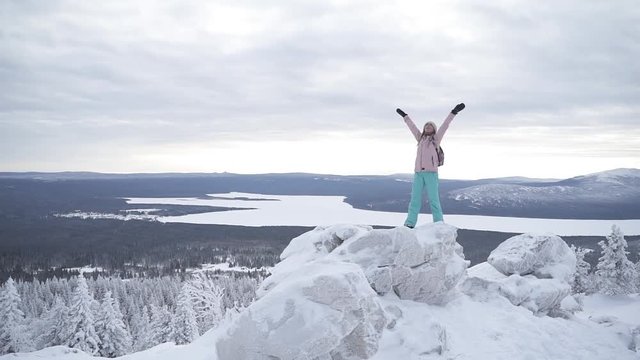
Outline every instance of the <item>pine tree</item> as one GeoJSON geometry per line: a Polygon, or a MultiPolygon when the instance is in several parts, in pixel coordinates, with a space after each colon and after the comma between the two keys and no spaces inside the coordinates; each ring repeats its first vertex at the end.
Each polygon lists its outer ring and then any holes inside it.
{"type": "Polygon", "coordinates": [[[218,325],[224,316],[223,305],[224,289],[217,285],[203,274],[196,275],[183,286],[191,302],[192,307],[195,312],[199,330],[201,334],[218,325]]]}
{"type": "Polygon", "coordinates": [[[19,307],[21,300],[12,277],[9,278],[0,291],[0,354],[12,353],[31,350],[31,345],[26,333],[25,315],[19,307]]]}
{"type": "Polygon", "coordinates": [[[606,237],[606,241],[600,241],[599,244],[601,246],[603,254],[597,265],[596,276],[598,290],[602,293],[607,295],[628,294],[635,291],[638,274],[632,262],[627,259],[627,243],[619,227],[613,224],[611,234],[606,237]]]}
{"type": "Polygon", "coordinates": [[[99,345],[99,355],[106,357],[114,357],[123,355],[129,352],[131,345],[131,336],[122,319],[122,315],[118,305],[112,297],[111,291],[107,290],[102,301],[96,323],[96,332],[100,340],[99,345]]]}
{"type": "Polygon", "coordinates": [[[130,329],[132,334],[133,342],[133,351],[140,351],[148,348],[152,346],[151,333],[151,326],[148,308],[147,306],[143,306],[142,312],[135,312],[132,316],[130,329]]]}
{"type": "Polygon", "coordinates": [[[172,314],[163,306],[151,306],[151,339],[150,346],[173,341],[174,337],[173,335],[172,314]]]}
{"type": "Polygon", "coordinates": [[[94,300],[88,291],[88,286],[86,280],[83,275],[77,277],[78,283],[73,293],[69,313],[70,336],[63,341],[63,344],[73,348],[77,348],[93,355],[97,353],[99,341],[94,325],[94,318],[92,310],[92,304],[94,300]]]}
{"type": "Polygon", "coordinates": [[[50,310],[46,313],[43,325],[44,332],[38,337],[38,347],[41,348],[65,344],[64,343],[65,340],[70,338],[69,309],[60,296],[56,296],[53,305],[50,310]]]}
{"type": "Polygon", "coordinates": [[[177,305],[176,312],[173,323],[174,337],[174,341],[177,345],[190,343],[199,336],[198,326],[195,312],[192,306],[192,302],[186,284],[185,285],[177,298],[177,305]]]}
{"type": "Polygon", "coordinates": [[[584,260],[585,255],[594,250],[579,247],[577,248],[573,245],[571,245],[571,249],[576,256],[576,271],[573,278],[572,287],[572,291],[574,294],[583,293],[589,293],[592,289],[592,280],[589,274],[591,267],[589,263],[584,260]]]}

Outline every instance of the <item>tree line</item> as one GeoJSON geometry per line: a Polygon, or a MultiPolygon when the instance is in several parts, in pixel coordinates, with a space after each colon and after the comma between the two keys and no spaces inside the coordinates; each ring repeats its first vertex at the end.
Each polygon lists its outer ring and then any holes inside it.
{"type": "Polygon", "coordinates": [[[208,330],[216,327],[226,317],[232,316],[252,302],[260,279],[237,275],[222,276],[204,272],[197,272],[186,277],[170,276],[151,279],[138,278],[125,280],[115,277],[86,278],[82,275],[68,279],[53,278],[44,281],[16,282],[10,277],[0,290],[0,354],[31,351],[57,345],[63,345],[82,350],[90,354],[106,357],[114,357],[142,350],[166,342],[181,344],[189,343],[208,330]]]}
{"type": "Polygon", "coordinates": [[[571,248],[575,253],[577,262],[572,287],[574,293],[582,293],[586,294],[599,293],[609,295],[632,294],[630,293],[640,292],[640,260],[634,264],[629,258],[628,244],[621,230],[618,226],[614,225],[610,234],[603,240],[598,243],[602,250],[602,254],[594,268],[585,259],[586,255],[594,250],[573,246],[572,244],[571,248]]]}

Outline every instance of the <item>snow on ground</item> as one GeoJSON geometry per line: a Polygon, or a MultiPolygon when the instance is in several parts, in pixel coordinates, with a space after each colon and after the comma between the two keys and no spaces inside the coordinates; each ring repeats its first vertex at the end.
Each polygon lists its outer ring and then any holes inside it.
{"type": "MultiPolygon", "coordinates": [[[[568,320],[560,318],[538,317],[526,309],[514,306],[505,299],[496,298],[487,302],[475,301],[466,296],[462,296],[443,306],[431,306],[407,300],[400,300],[390,294],[380,299],[383,304],[398,306],[404,314],[393,330],[385,330],[379,344],[379,351],[370,359],[375,360],[477,359],[534,360],[542,359],[565,360],[573,359],[578,360],[638,360],[640,354],[627,350],[625,341],[605,324],[598,324],[586,318],[590,316],[601,317],[611,315],[636,321],[640,313],[640,299],[638,295],[615,297],[597,295],[585,297],[585,312],[577,313],[575,319],[568,320]],[[425,339],[424,334],[425,328],[435,321],[445,326],[448,351],[442,356],[436,354],[422,355],[414,351],[424,348],[425,339]]],[[[172,343],[165,343],[144,351],[119,357],[124,360],[218,360],[214,345],[226,331],[226,325],[206,333],[191,344],[179,346],[172,343]]],[[[44,359],[67,360],[87,360],[96,358],[76,350],[58,346],[30,353],[0,356],[1,360],[40,360],[44,359]]]]}
{"type": "Polygon", "coordinates": [[[138,209],[125,209],[124,211],[128,212],[132,212],[145,213],[146,214],[150,212],[160,211],[163,209],[151,208],[140,208],[138,209]]]}
{"type": "Polygon", "coordinates": [[[99,267],[83,266],[85,267],[82,267],[62,268],[63,270],[72,271],[77,271],[82,274],[84,273],[103,272],[104,270],[103,268],[99,267]]]}
{"type": "MultiPolygon", "coordinates": [[[[203,224],[219,224],[249,226],[313,226],[344,223],[389,226],[397,226],[403,224],[406,213],[374,211],[354,208],[344,201],[344,196],[308,196],[268,195],[231,192],[223,194],[208,194],[215,199],[183,198],[127,198],[128,204],[154,204],[199,205],[242,208],[244,210],[235,210],[175,216],[157,217],[158,221],[203,224]],[[258,200],[241,200],[236,198],[249,198],[258,200]],[[269,198],[276,201],[263,201],[269,198]]],[[[602,236],[610,234],[612,224],[617,224],[625,235],[640,235],[640,220],[585,220],[563,219],[542,219],[446,214],[445,221],[459,228],[465,229],[520,233],[546,231],[561,236],[602,236]]],[[[431,222],[431,214],[420,214],[419,223],[431,222]]]]}
{"type": "MultiPolygon", "coordinates": [[[[217,360],[217,356],[215,350],[215,343],[222,334],[226,330],[226,326],[221,326],[206,333],[190,344],[186,345],[176,345],[173,343],[164,343],[143,351],[134,353],[120,357],[117,359],[130,360],[217,360]]],[[[15,359],[24,360],[41,360],[45,359],[70,360],[107,359],[100,357],[94,357],[76,349],[72,349],[62,346],[56,346],[29,353],[11,354],[0,356],[0,359],[5,360],[15,359]]]]}
{"type": "Polygon", "coordinates": [[[57,213],[52,216],[56,217],[69,218],[92,219],[111,219],[127,221],[132,220],[143,220],[154,221],[158,219],[158,215],[151,215],[146,212],[142,212],[136,213],[131,211],[125,215],[117,214],[106,213],[90,212],[83,212],[78,211],[70,213],[62,214],[57,213]]]}
{"type": "Polygon", "coordinates": [[[584,298],[583,305],[585,310],[578,314],[580,317],[585,318],[603,316],[603,315],[616,317],[620,321],[633,325],[640,326],[640,294],[631,295],[627,296],[623,295],[617,296],[607,296],[599,294],[595,294],[584,298]]]}
{"type": "Polygon", "coordinates": [[[619,183],[619,177],[640,178],[640,169],[628,168],[621,168],[607,171],[599,172],[581,176],[578,176],[572,179],[579,179],[592,178],[598,181],[602,182],[619,183]]]}
{"type": "Polygon", "coordinates": [[[241,273],[256,272],[256,271],[260,272],[264,271],[269,273],[272,267],[251,268],[244,266],[239,266],[231,267],[226,261],[225,263],[209,264],[202,264],[201,268],[195,269],[191,268],[186,270],[189,272],[211,272],[215,271],[230,272],[239,272],[241,273]]]}
{"type": "MultiPolygon", "coordinates": [[[[399,305],[404,314],[396,326],[396,330],[384,332],[379,349],[373,360],[410,359],[503,359],[507,360],[518,359],[571,359],[580,360],[637,359],[637,354],[626,349],[627,345],[622,338],[605,327],[588,320],[553,318],[547,316],[537,317],[525,308],[513,306],[509,301],[503,298],[497,298],[484,302],[475,301],[466,296],[462,296],[443,306],[431,306],[409,301],[400,301],[391,296],[382,299],[389,304],[399,305]],[[442,358],[437,353],[422,356],[415,350],[424,349],[424,338],[420,336],[426,325],[434,322],[442,324],[446,330],[447,351],[442,358]]],[[[636,301],[636,306],[640,306],[640,302],[636,301]]]]}

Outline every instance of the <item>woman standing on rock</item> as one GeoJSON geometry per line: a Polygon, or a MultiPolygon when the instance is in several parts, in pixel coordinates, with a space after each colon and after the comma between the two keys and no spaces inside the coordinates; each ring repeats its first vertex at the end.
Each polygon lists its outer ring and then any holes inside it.
{"type": "Polygon", "coordinates": [[[443,221],[443,216],[439,196],[439,188],[438,167],[441,163],[438,152],[439,147],[443,137],[451,122],[457,113],[465,108],[465,104],[461,103],[457,105],[445,119],[439,130],[434,123],[430,121],[425,124],[421,133],[415,124],[405,112],[398,108],[396,112],[401,115],[417,141],[417,154],[415,162],[415,171],[410,202],[408,210],[408,215],[404,225],[410,228],[414,228],[417,222],[417,218],[421,208],[423,190],[426,187],[428,197],[434,222],[443,221]]]}

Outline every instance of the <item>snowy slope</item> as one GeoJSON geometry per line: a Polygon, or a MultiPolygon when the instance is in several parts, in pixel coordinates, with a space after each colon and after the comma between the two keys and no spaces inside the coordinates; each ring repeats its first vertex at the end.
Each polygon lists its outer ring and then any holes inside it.
{"type": "MultiPolygon", "coordinates": [[[[522,297],[536,297],[542,301],[550,300],[537,285],[551,283],[557,279],[536,278],[529,275],[505,275],[485,262],[465,271],[462,249],[455,241],[456,229],[447,224],[430,224],[411,230],[404,228],[377,230],[357,225],[345,225],[317,228],[293,240],[274,269],[272,276],[264,281],[257,301],[238,316],[209,331],[189,345],[163,344],[147,350],[121,357],[130,360],[208,359],[237,360],[244,357],[220,357],[218,346],[222,343],[241,346],[262,341],[255,334],[291,334],[276,340],[295,349],[299,347],[324,349],[338,345],[336,341],[325,343],[322,339],[352,339],[363,335],[364,344],[375,350],[368,358],[378,360],[417,359],[638,359],[639,354],[629,348],[632,341],[629,330],[640,325],[640,299],[637,295],[612,297],[597,295],[586,298],[584,311],[571,315],[565,312],[563,317],[551,317],[543,313],[534,313],[530,306],[518,304],[503,294],[504,290],[514,285],[522,297]],[[344,290],[370,303],[361,311],[340,312],[349,299],[340,288],[345,285],[344,290]],[[419,297],[425,295],[423,285],[444,295],[436,304],[419,297]],[[384,309],[385,326],[381,328],[365,327],[379,320],[380,309],[384,309]],[[289,341],[302,332],[319,341],[289,341]],[[399,273],[387,280],[380,269],[399,273]],[[407,287],[418,286],[421,290],[416,293],[406,292],[407,287]],[[500,282],[507,287],[498,291],[494,286],[500,282]],[[355,327],[353,331],[343,326],[350,321],[355,327]],[[367,281],[375,283],[375,292],[367,286],[367,281]],[[416,302],[405,298],[418,295],[416,302]],[[233,336],[241,339],[236,343],[233,336]]],[[[81,352],[58,346],[31,353],[6,355],[0,359],[34,360],[39,359],[80,360],[93,358],[81,352]]],[[[567,261],[553,252],[537,254],[548,264],[567,261]]],[[[511,248],[502,254],[509,257],[520,241],[512,237],[511,248]]],[[[528,250],[523,242],[523,251],[538,251],[540,247],[533,243],[528,250]]],[[[531,240],[543,242],[553,237],[535,236],[531,240]]],[[[250,359],[268,359],[265,354],[250,359]]],[[[500,251],[492,253],[494,258],[500,256],[500,251]]]]}
{"type": "Polygon", "coordinates": [[[523,209],[534,206],[548,206],[552,204],[583,203],[600,203],[604,204],[619,203],[637,203],[640,199],[640,169],[617,169],[609,171],[571,178],[566,180],[551,182],[547,181],[543,182],[520,183],[511,181],[496,181],[496,183],[479,185],[450,191],[445,195],[449,199],[476,208],[519,208],[523,209]]]}
{"type": "MultiPolygon", "coordinates": [[[[612,298],[596,295],[594,300],[587,298],[585,311],[571,320],[536,316],[524,308],[515,307],[505,300],[496,299],[489,302],[476,302],[465,296],[459,298],[442,307],[425,305],[420,303],[397,299],[394,295],[381,298],[384,304],[397,306],[403,313],[403,317],[396,326],[396,330],[386,332],[381,339],[379,351],[370,359],[377,360],[416,359],[522,359],[629,360],[638,359],[639,355],[627,349],[626,341],[606,324],[599,324],[587,318],[611,315],[625,317],[639,313],[640,299],[636,297],[612,298]],[[435,354],[420,354],[427,340],[424,336],[429,325],[435,321],[445,325],[447,331],[448,353],[445,357],[435,354]],[[626,306],[614,306],[622,301],[626,306]]],[[[217,340],[223,333],[222,329],[215,329],[205,334],[189,345],[177,346],[171,343],[163,344],[147,350],[121,357],[127,360],[218,360],[215,348],[217,340]]],[[[67,360],[87,360],[96,358],[74,349],[58,346],[27,354],[7,355],[0,359],[40,360],[44,359],[67,360]]]]}

